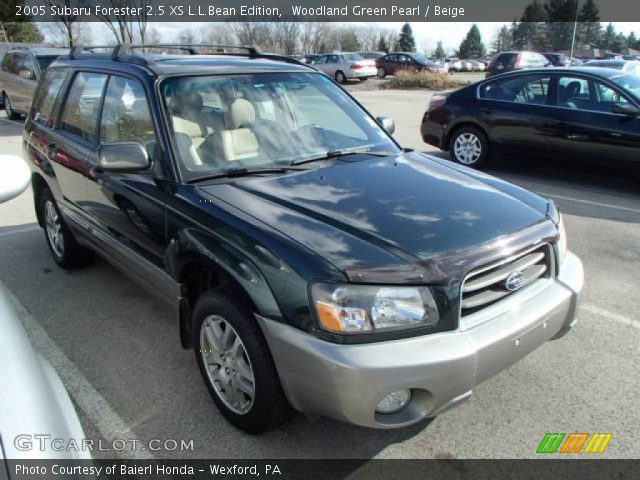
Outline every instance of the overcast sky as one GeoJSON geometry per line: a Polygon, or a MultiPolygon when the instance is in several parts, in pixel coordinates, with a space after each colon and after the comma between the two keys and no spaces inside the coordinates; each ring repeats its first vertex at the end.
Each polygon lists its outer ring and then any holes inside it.
{"type": "MultiPolygon", "coordinates": [[[[444,46],[447,51],[457,48],[473,23],[469,22],[417,22],[411,24],[416,40],[418,50],[430,52],[435,48],[437,41],[442,40],[444,46]]],[[[208,24],[200,22],[149,22],[152,26],[158,30],[161,40],[168,42],[175,41],[182,30],[189,29],[198,30],[208,24]]],[[[477,22],[483,41],[489,50],[490,49],[498,29],[506,23],[503,22],[477,22]]],[[[107,40],[112,41],[112,34],[101,23],[90,23],[93,44],[99,44],[107,40]]],[[[640,23],[624,22],[614,22],[616,30],[627,34],[634,30],[640,37],[640,23]]],[[[382,27],[400,30],[402,23],[380,23],[382,27]]]]}

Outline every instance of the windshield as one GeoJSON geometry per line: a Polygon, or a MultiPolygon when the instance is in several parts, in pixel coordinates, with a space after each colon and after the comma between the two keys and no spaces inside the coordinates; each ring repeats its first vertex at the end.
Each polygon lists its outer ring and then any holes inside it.
{"type": "Polygon", "coordinates": [[[351,53],[347,54],[343,54],[343,56],[347,62],[355,62],[365,59],[359,54],[354,53],[351,53]]]}
{"type": "Polygon", "coordinates": [[[640,76],[636,75],[619,75],[610,77],[610,81],[611,80],[625,91],[635,97],[635,99],[640,100],[640,76]]]}
{"type": "Polygon", "coordinates": [[[225,172],[230,169],[276,167],[325,156],[330,152],[360,149],[374,152],[399,152],[398,148],[378,124],[363,111],[347,94],[324,75],[316,73],[261,73],[256,74],[179,77],[168,78],[161,85],[161,91],[173,132],[174,149],[179,158],[181,169],[186,180],[205,175],[225,172]]]}

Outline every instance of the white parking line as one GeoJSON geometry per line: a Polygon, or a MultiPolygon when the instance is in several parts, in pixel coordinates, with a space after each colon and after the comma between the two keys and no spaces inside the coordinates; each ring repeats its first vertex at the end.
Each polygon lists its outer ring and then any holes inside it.
{"type": "MultiPolygon", "coordinates": [[[[122,440],[129,446],[134,444],[141,445],[138,439],[129,432],[129,427],[111,407],[101,394],[97,392],[76,366],[56,344],[16,297],[9,291],[10,299],[22,322],[30,338],[35,349],[43,355],[54,367],[75,403],[95,425],[108,444],[117,439],[122,440]]],[[[137,460],[154,459],[149,451],[133,450],[118,450],[117,455],[129,459],[137,460]]]]}
{"type": "Polygon", "coordinates": [[[612,204],[594,201],[579,199],[572,197],[565,196],[546,192],[542,192],[534,188],[531,188],[539,195],[580,203],[589,205],[594,206],[620,210],[638,214],[640,214],[640,209],[638,209],[612,204]]]}
{"type": "Polygon", "coordinates": [[[630,318],[624,316],[607,310],[588,303],[583,303],[580,308],[596,315],[598,315],[622,324],[631,326],[636,328],[640,328],[640,321],[630,318]]]}

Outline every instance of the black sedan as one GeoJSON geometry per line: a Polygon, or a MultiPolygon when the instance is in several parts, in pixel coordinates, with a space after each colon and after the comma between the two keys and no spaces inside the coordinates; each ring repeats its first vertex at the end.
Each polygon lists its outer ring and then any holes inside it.
{"type": "Polygon", "coordinates": [[[577,159],[581,161],[598,161],[638,169],[640,165],[640,76],[610,69],[577,67],[571,68],[538,69],[506,73],[468,86],[458,90],[438,93],[433,96],[421,123],[421,135],[425,142],[450,152],[452,160],[476,169],[485,163],[490,153],[497,151],[510,151],[518,154],[531,153],[577,159]]]}

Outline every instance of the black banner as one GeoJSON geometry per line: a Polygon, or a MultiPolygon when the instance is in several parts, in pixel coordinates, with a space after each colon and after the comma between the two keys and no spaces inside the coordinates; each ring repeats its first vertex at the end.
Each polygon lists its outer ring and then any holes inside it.
{"type": "MultiPolygon", "coordinates": [[[[74,17],[74,21],[91,22],[107,19],[113,21],[144,19],[150,22],[292,21],[299,22],[315,21],[330,22],[438,22],[461,21],[469,22],[512,21],[521,18],[525,9],[533,0],[448,0],[441,2],[432,2],[428,0],[372,0],[365,2],[354,0],[261,0],[257,2],[245,2],[239,0],[18,0],[10,0],[3,10],[4,21],[32,20],[38,22],[58,21],[62,18],[74,17]]],[[[640,5],[634,0],[596,0],[601,22],[620,21],[631,22],[640,20],[640,5]]],[[[576,19],[577,13],[568,12],[560,21],[571,22],[576,19]]],[[[577,11],[581,8],[586,0],[578,0],[577,11]]]]}
{"type": "MultiPolygon", "coordinates": [[[[201,480],[215,478],[228,478],[239,479],[260,477],[287,480],[307,479],[312,480],[336,479],[365,480],[401,480],[514,479],[551,479],[576,480],[599,479],[636,479],[640,460],[602,460],[596,459],[566,460],[551,459],[531,460],[459,460],[455,459],[431,460],[204,460],[102,460],[87,461],[43,460],[7,460],[5,466],[11,480],[85,479],[116,480],[169,478],[181,480],[201,480]]],[[[0,480],[4,476],[0,469],[0,480]]]]}

